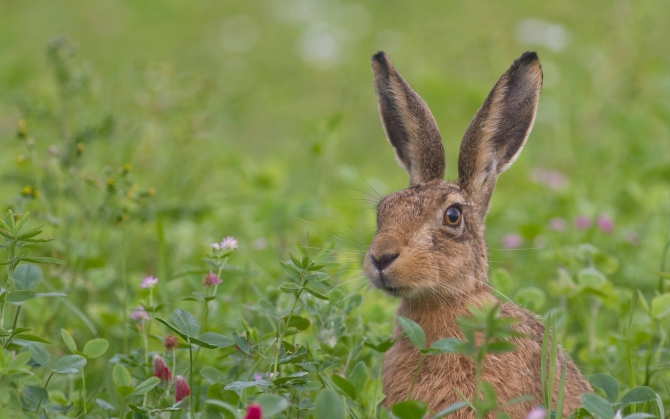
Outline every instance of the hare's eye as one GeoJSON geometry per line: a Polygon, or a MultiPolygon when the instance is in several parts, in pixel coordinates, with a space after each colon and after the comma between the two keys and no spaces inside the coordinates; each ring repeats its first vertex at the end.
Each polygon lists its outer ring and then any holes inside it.
{"type": "Polygon", "coordinates": [[[455,207],[449,207],[445,213],[444,218],[444,223],[447,225],[452,226],[456,226],[460,223],[461,219],[461,213],[459,209],[455,207]]]}

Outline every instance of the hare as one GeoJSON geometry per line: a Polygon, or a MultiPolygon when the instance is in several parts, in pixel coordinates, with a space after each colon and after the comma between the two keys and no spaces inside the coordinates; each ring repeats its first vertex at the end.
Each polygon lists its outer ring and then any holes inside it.
{"type": "MultiPolygon", "coordinates": [[[[522,395],[531,395],[536,399],[506,407],[505,412],[513,418],[523,418],[542,401],[541,354],[544,326],[533,313],[516,305],[498,302],[488,283],[488,251],[485,239],[485,220],[498,176],[514,162],[525,144],[533,125],[543,77],[540,63],[536,52],[526,52],[502,75],[473,119],[462,140],[458,162],[458,181],[444,181],[445,157],[438,126],[427,106],[395,69],[384,52],[373,55],[372,65],[379,110],[386,135],[395,152],[398,163],[409,173],[410,187],[387,196],[378,205],[378,229],[365,256],[364,271],[371,285],[401,300],[397,313],[416,321],[425,331],[428,345],[445,337],[463,337],[454,319],[469,312],[468,305],[480,306],[486,302],[501,304],[501,316],[518,318],[521,322],[515,328],[529,337],[513,339],[518,348],[513,352],[487,355],[483,368],[483,378],[494,386],[501,403],[522,395]]],[[[453,354],[426,357],[419,372],[411,398],[425,401],[436,412],[460,400],[459,392],[471,400],[475,390],[475,365],[467,357],[453,354]]],[[[419,358],[419,353],[397,324],[393,335],[400,340],[385,354],[383,369],[384,406],[389,408],[395,403],[406,399],[419,358]]],[[[559,347],[556,370],[561,372],[567,363],[564,411],[567,416],[580,406],[580,394],[593,391],[576,366],[559,347]]],[[[474,412],[468,407],[455,413],[456,418],[474,418],[474,412]]],[[[556,376],[554,402],[558,392],[560,372],[556,376]]]]}

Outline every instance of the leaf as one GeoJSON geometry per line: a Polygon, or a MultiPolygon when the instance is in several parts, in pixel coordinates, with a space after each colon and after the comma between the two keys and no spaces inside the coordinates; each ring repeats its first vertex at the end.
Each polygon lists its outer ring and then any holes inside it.
{"type": "Polygon", "coordinates": [[[232,339],[226,336],[217,333],[211,332],[207,332],[197,337],[198,340],[214,346],[220,348],[228,347],[233,345],[236,343],[232,339]]]}
{"type": "Polygon", "coordinates": [[[346,379],[340,376],[336,375],[331,375],[331,379],[336,386],[347,396],[352,400],[356,400],[356,389],[352,383],[346,379]]]}
{"type": "Polygon", "coordinates": [[[113,380],[116,386],[132,386],[132,379],[130,374],[124,366],[120,364],[116,364],[113,370],[113,380]]]}
{"type": "Polygon", "coordinates": [[[658,319],[662,318],[670,314],[670,293],[664,293],[653,298],[651,302],[651,311],[650,313],[653,318],[658,319]]]}
{"type": "Polygon", "coordinates": [[[37,363],[49,371],[53,371],[53,359],[51,355],[42,345],[38,344],[32,344],[28,346],[32,359],[37,363]]]}
{"type": "Polygon", "coordinates": [[[505,341],[498,342],[494,342],[487,345],[487,351],[490,353],[501,353],[514,351],[517,347],[514,343],[505,341]]]}
{"type": "Polygon", "coordinates": [[[289,282],[289,283],[282,284],[280,287],[280,290],[285,293],[294,293],[300,290],[300,286],[294,283],[289,282]]]}
{"type": "Polygon", "coordinates": [[[315,407],[313,417],[320,419],[345,419],[345,408],[341,398],[336,392],[328,388],[318,394],[315,400],[315,407]]]}
{"type": "Polygon", "coordinates": [[[272,386],[272,383],[266,380],[260,380],[258,381],[236,381],[225,386],[223,390],[239,390],[255,386],[257,385],[267,387],[272,386]]]}
{"type": "Polygon", "coordinates": [[[378,352],[383,353],[387,352],[397,341],[391,338],[386,338],[379,343],[375,344],[371,342],[365,342],[364,345],[378,352]]]}
{"type": "Polygon", "coordinates": [[[147,393],[159,384],[161,380],[157,377],[151,377],[136,386],[132,394],[133,395],[141,395],[147,393]]]}
{"type": "Polygon", "coordinates": [[[36,293],[32,291],[28,290],[20,290],[18,291],[12,291],[7,294],[6,298],[6,302],[11,303],[22,303],[28,300],[32,299],[36,297],[36,293]]]}
{"type": "Polygon", "coordinates": [[[106,411],[114,411],[115,409],[112,405],[107,402],[99,398],[95,400],[97,405],[103,410],[106,411]]]}
{"type": "Polygon", "coordinates": [[[177,309],[172,313],[172,318],[177,328],[184,334],[190,337],[196,337],[200,327],[198,323],[194,317],[188,311],[181,309],[177,309]]]}
{"type": "Polygon", "coordinates": [[[14,272],[14,284],[18,290],[30,290],[34,289],[41,280],[43,276],[42,271],[37,265],[31,264],[22,264],[17,267],[14,272]]]}
{"type": "Polygon", "coordinates": [[[607,374],[598,373],[598,374],[589,375],[588,380],[593,386],[593,387],[604,391],[606,395],[608,401],[612,403],[616,403],[618,399],[619,391],[619,384],[617,380],[613,377],[607,374]]]}
{"type": "Polygon", "coordinates": [[[544,291],[539,288],[530,286],[529,287],[525,287],[516,292],[514,299],[515,302],[520,305],[534,311],[539,311],[544,305],[546,301],[546,295],[544,291]]]}
{"type": "Polygon", "coordinates": [[[131,395],[134,391],[134,387],[130,385],[128,386],[118,386],[116,387],[116,391],[123,396],[127,396],[131,395]]]}
{"type": "Polygon", "coordinates": [[[364,361],[359,361],[352,370],[348,377],[350,382],[353,384],[358,394],[364,390],[364,389],[369,377],[368,378],[367,366],[364,361]]]}
{"type": "Polygon", "coordinates": [[[267,313],[275,319],[279,319],[279,316],[274,306],[269,302],[265,300],[260,300],[258,303],[259,308],[260,308],[265,312],[267,313]]]}
{"type": "Polygon", "coordinates": [[[291,260],[296,267],[303,268],[301,261],[298,257],[289,252],[289,256],[291,260]]]}
{"type": "Polygon", "coordinates": [[[217,346],[210,344],[199,339],[193,337],[189,337],[180,331],[177,327],[166,321],[160,318],[156,318],[156,320],[168,327],[168,328],[174,332],[179,336],[186,341],[190,341],[193,345],[194,344],[210,349],[215,349],[217,346]]]}
{"type": "Polygon", "coordinates": [[[212,367],[205,367],[200,370],[200,373],[210,384],[221,383],[227,376],[220,371],[212,367]]]}
{"type": "Polygon", "coordinates": [[[44,293],[36,293],[35,298],[50,297],[66,297],[69,295],[68,294],[60,292],[48,292],[44,293]]]}
{"type": "Polygon", "coordinates": [[[656,399],[656,394],[651,388],[644,386],[637,386],[628,391],[621,399],[621,404],[623,405],[635,403],[646,403],[656,399]]]}
{"type": "Polygon", "coordinates": [[[457,402],[449,406],[443,410],[437,413],[432,419],[437,419],[448,416],[448,415],[457,411],[469,405],[468,404],[467,402],[460,401],[462,402],[457,402]]]}
{"type": "Polygon", "coordinates": [[[61,329],[61,336],[66,346],[73,352],[77,351],[77,347],[76,343],[70,334],[65,329],[61,329]]]}
{"type": "Polygon", "coordinates": [[[585,409],[593,415],[597,419],[614,419],[614,414],[612,406],[608,401],[599,396],[595,394],[590,393],[582,394],[581,399],[585,409]]]}
{"type": "Polygon", "coordinates": [[[636,413],[625,416],[623,419],[641,419],[656,418],[657,416],[648,413],[644,413],[640,412],[642,413],[636,413]]]}
{"type": "Polygon", "coordinates": [[[578,272],[577,276],[578,284],[583,288],[589,288],[597,290],[601,288],[607,283],[607,279],[601,272],[594,268],[583,268],[578,272]]]}
{"type": "Polygon", "coordinates": [[[311,324],[309,320],[305,318],[299,316],[293,315],[290,320],[288,327],[295,327],[298,331],[302,331],[308,328],[311,324]]]}
{"type": "Polygon", "coordinates": [[[425,333],[419,324],[408,318],[398,315],[397,314],[397,318],[399,323],[405,332],[405,333],[410,340],[417,348],[421,349],[425,349],[426,339],[425,333]]]}
{"type": "Polygon", "coordinates": [[[305,287],[304,290],[315,297],[322,300],[329,300],[329,297],[320,293],[317,291],[309,287],[305,287]]]}
{"type": "Polygon", "coordinates": [[[246,339],[240,336],[235,332],[233,332],[232,336],[238,348],[243,352],[249,355],[252,348],[248,343],[246,339]]]}
{"type": "Polygon", "coordinates": [[[285,398],[275,394],[265,393],[256,398],[254,402],[259,404],[262,408],[263,416],[268,417],[272,416],[285,410],[289,407],[289,402],[285,398]]]}
{"type": "Polygon", "coordinates": [[[236,419],[241,419],[241,416],[238,411],[237,407],[225,402],[217,400],[211,399],[205,400],[205,406],[210,406],[215,408],[218,410],[223,411],[228,414],[224,416],[228,419],[229,415],[236,419]]]}
{"type": "Polygon", "coordinates": [[[322,282],[330,278],[330,275],[324,272],[314,272],[309,274],[305,277],[306,282],[322,282]]]}
{"type": "Polygon", "coordinates": [[[62,260],[54,258],[46,257],[41,257],[33,258],[23,257],[22,260],[24,261],[36,263],[55,264],[59,265],[64,263],[62,260]]]}
{"type": "Polygon", "coordinates": [[[21,339],[34,342],[38,342],[47,344],[51,344],[51,342],[39,336],[33,334],[25,333],[19,333],[21,334],[16,334],[15,337],[21,339]]]}
{"type": "Polygon", "coordinates": [[[402,402],[397,403],[392,406],[391,411],[392,417],[398,419],[420,419],[424,417],[428,411],[428,407],[426,403],[421,401],[413,400],[407,400],[402,402]]]}
{"type": "Polygon", "coordinates": [[[79,372],[86,365],[87,361],[83,356],[79,355],[67,355],[58,360],[55,367],[54,372],[65,374],[73,374],[79,372]]]}
{"type": "Polygon", "coordinates": [[[91,340],[86,343],[83,352],[86,357],[90,359],[96,358],[101,356],[107,351],[109,344],[107,340],[102,338],[97,338],[91,340]]]}
{"type": "Polygon", "coordinates": [[[460,353],[460,348],[465,344],[461,339],[451,337],[451,338],[440,339],[432,344],[431,347],[424,350],[424,353],[433,354],[460,353]]]}

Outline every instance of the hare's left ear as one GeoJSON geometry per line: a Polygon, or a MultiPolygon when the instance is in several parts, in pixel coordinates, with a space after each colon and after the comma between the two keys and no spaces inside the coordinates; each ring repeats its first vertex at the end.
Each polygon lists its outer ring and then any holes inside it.
{"type": "Polygon", "coordinates": [[[430,111],[424,102],[395,69],[386,54],[381,51],[373,56],[372,63],[375,88],[378,100],[379,110],[386,135],[395,152],[398,163],[410,174],[410,186],[414,186],[434,180],[443,178],[445,169],[445,161],[444,150],[437,125],[430,111]]]}
{"type": "Polygon", "coordinates": [[[531,131],[534,121],[542,83],[542,70],[536,52],[526,52],[502,75],[475,116],[465,134],[461,144],[458,164],[459,180],[462,190],[472,199],[483,218],[488,211],[489,204],[498,176],[514,162],[520,153],[531,131]]]}

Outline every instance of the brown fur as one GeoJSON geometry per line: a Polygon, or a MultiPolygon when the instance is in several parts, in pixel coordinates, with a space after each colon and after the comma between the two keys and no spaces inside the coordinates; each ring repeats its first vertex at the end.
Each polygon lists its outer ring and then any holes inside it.
{"type": "MultiPolygon", "coordinates": [[[[542,79],[541,68],[536,53],[524,53],[498,81],[469,127],[462,142],[459,159],[459,181],[444,182],[444,153],[436,123],[426,105],[397,72],[386,55],[381,52],[373,56],[373,69],[380,112],[386,133],[400,163],[410,174],[410,188],[395,193],[383,199],[378,206],[378,231],[370,246],[364,262],[365,273],[371,283],[391,295],[403,298],[397,313],[418,322],[426,332],[428,346],[438,339],[462,336],[454,320],[467,312],[467,306],[496,300],[488,283],[488,251],[485,240],[485,218],[498,175],[509,167],[521,151],[533,125],[542,79]],[[453,206],[461,212],[461,221],[454,226],[444,223],[444,213],[453,206]]],[[[487,355],[483,371],[484,379],[490,382],[503,402],[522,395],[532,395],[536,400],[511,406],[505,411],[514,418],[524,418],[531,408],[541,403],[540,359],[544,327],[533,313],[512,304],[502,304],[501,316],[518,318],[521,322],[516,328],[530,337],[514,339],[518,349],[513,352],[487,355]]],[[[434,412],[461,400],[455,388],[471,399],[474,395],[475,366],[468,358],[458,355],[427,356],[419,373],[412,397],[426,401],[434,412]]],[[[406,399],[419,356],[418,351],[405,336],[385,355],[383,375],[386,408],[406,399]]],[[[557,360],[556,394],[560,372],[567,365],[564,414],[569,414],[580,405],[580,394],[591,391],[588,383],[560,348],[557,360]]],[[[475,417],[471,409],[464,409],[455,414],[462,419],[475,417]]],[[[397,325],[393,335],[400,337],[403,331],[397,325]]]]}

